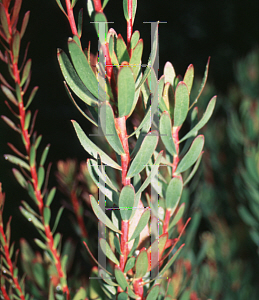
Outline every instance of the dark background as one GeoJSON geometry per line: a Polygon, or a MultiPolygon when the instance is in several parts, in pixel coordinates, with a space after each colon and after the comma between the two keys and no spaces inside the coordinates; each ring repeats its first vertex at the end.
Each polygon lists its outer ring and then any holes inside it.
{"type": "MultiPolygon", "coordinates": [[[[237,60],[245,56],[250,50],[259,45],[259,2],[251,0],[244,1],[230,0],[214,0],[206,1],[202,0],[182,1],[139,1],[133,30],[139,30],[144,41],[144,50],[143,63],[147,62],[150,51],[150,24],[143,24],[143,22],[155,21],[160,20],[168,23],[159,25],[159,44],[160,76],[163,71],[163,67],[166,61],[172,62],[177,74],[183,75],[190,62],[194,65],[196,77],[202,77],[208,57],[211,56],[211,61],[208,81],[215,85],[219,102],[224,100],[219,96],[227,94],[228,88],[234,83],[234,65],[237,60]]],[[[22,43],[22,50],[30,42],[28,57],[32,59],[32,74],[31,87],[38,85],[39,90],[30,108],[32,111],[39,110],[35,130],[43,136],[40,150],[50,142],[51,146],[48,161],[53,163],[52,174],[50,178],[50,187],[56,184],[54,175],[57,161],[61,159],[75,158],[79,161],[87,158],[87,154],[80,145],[71,124],[70,119],[76,119],[86,131],[90,129],[90,125],[80,114],[67,97],[62,81],[62,77],[57,60],[57,47],[67,51],[67,39],[71,34],[69,25],[67,20],[54,1],[24,0],[22,5],[21,16],[29,9],[31,12],[29,24],[22,43]]],[[[19,150],[23,147],[18,137],[2,120],[0,126],[0,181],[6,194],[6,217],[11,214],[14,216],[12,233],[14,238],[24,236],[24,231],[31,231],[32,226],[22,217],[18,210],[21,200],[29,198],[27,194],[16,182],[11,171],[12,165],[3,159],[3,154],[12,152],[7,146],[7,142],[12,142],[19,150]]],[[[112,27],[126,39],[126,22],[123,15],[122,1],[110,0],[104,11],[109,21],[113,21],[112,27]]],[[[91,49],[95,54],[97,50],[97,36],[87,14],[86,1],[79,0],[75,8],[76,17],[80,7],[84,7],[84,17],[82,42],[84,47],[88,47],[88,41],[92,40],[91,49]]],[[[12,116],[4,104],[4,95],[0,92],[0,107],[1,115],[12,116]]],[[[5,65],[0,63],[1,74],[7,74],[7,69],[5,65]]],[[[59,203],[53,202],[54,206],[59,207],[59,203]]]]}

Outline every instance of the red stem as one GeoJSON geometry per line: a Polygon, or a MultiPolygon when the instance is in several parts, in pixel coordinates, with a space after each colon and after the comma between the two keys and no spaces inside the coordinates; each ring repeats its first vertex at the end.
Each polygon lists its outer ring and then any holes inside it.
{"type": "Polygon", "coordinates": [[[94,6],[96,12],[102,12],[103,11],[102,8],[101,0],[93,0],[94,6]]]}
{"type": "Polygon", "coordinates": [[[2,292],[5,300],[10,300],[9,296],[8,295],[4,286],[2,286],[1,289],[2,292]]]}
{"type": "Polygon", "coordinates": [[[167,208],[165,215],[163,226],[163,234],[167,232],[168,232],[169,223],[171,215],[171,211],[168,209],[167,208]]]}
{"type": "Polygon", "coordinates": [[[132,8],[133,10],[132,0],[128,0],[128,10],[129,20],[127,22],[127,41],[128,51],[130,48],[130,42],[132,34],[133,29],[131,28],[133,27],[132,24],[132,8]]]}
{"type": "MultiPolygon", "coordinates": [[[[9,43],[10,55],[15,83],[19,84],[19,93],[20,99],[18,105],[22,134],[25,144],[25,146],[28,157],[30,157],[31,144],[30,140],[30,136],[27,129],[25,127],[25,111],[23,97],[24,91],[23,93],[22,88],[20,85],[20,73],[18,67],[17,61],[15,61],[14,56],[12,50],[13,39],[13,35],[12,26],[9,13],[8,12],[8,7],[6,7],[5,11],[7,19],[10,36],[9,43]]],[[[36,198],[37,198],[39,211],[43,220],[44,220],[43,215],[43,206],[44,208],[43,198],[41,192],[38,188],[38,177],[35,165],[30,166],[30,171],[34,190],[36,198]]],[[[45,225],[45,232],[48,239],[48,245],[55,258],[55,264],[58,272],[61,278],[65,277],[61,265],[59,256],[54,246],[53,237],[48,225],[45,225]]],[[[63,287],[63,292],[67,294],[67,300],[70,300],[69,290],[66,284],[63,287]]],[[[19,285],[17,278],[13,278],[15,284],[19,285]]],[[[8,261],[8,255],[7,258],[8,264],[11,263],[10,256],[8,261]]],[[[66,0],[66,4],[67,2],[70,6],[70,2],[66,0]]],[[[74,19],[72,11],[72,17],[73,17],[70,21],[74,19]]],[[[13,269],[12,265],[9,266],[13,269]]],[[[21,290],[19,290],[21,293],[22,294],[21,290]]],[[[71,5],[70,9],[71,11],[71,5]]]]}
{"type": "Polygon", "coordinates": [[[143,282],[142,278],[140,278],[135,280],[134,281],[133,285],[134,289],[134,293],[138,296],[140,297],[136,299],[138,300],[143,299],[144,290],[143,286],[143,282]]]}
{"type": "Polygon", "coordinates": [[[124,272],[124,270],[128,254],[128,243],[127,245],[128,240],[129,226],[129,221],[126,221],[122,220],[121,225],[121,233],[122,231],[121,238],[121,248],[120,263],[120,267],[122,272],[124,272]]]}
{"type": "Polygon", "coordinates": [[[121,157],[122,177],[122,184],[123,186],[131,184],[130,183],[130,179],[126,177],[127,172],[130,159],[128,141],[128,139],[126,127],[126,117],[124,116],[125,117],[115,118],[115,126],[117,131],[124,150],[125,154],[122,154],[121,157]]]}
{"type": "Polygon", "coordinates": [[[73,34],[74,35],[75,35],[79,38],[78,32],[77,29],[75,22],[73,11],[73,7],[72,9],[71,6],[70,0],[66,0],[66,5],[68,17],[69,22],[71,30],[73,34]]]}

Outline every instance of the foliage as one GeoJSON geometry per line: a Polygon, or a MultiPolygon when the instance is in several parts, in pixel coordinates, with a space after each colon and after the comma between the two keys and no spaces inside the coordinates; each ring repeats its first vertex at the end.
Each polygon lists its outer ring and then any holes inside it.
{"type": "Polygon", "coordinates": [[[1,25],[0,33],[4,50],[0,57],[8,67],[10,78],[0,77],[2,91],[8,99],[6,103],[15,121],[6,116],[1,116],[6,124],[19,134],[23,143],[22,151],[12,144],[8,145],[15,154],[6,154],[5,158],[17,166],[13,170],[14,177],[27,192],[32,201],[22,201],[21,212],[38,232],[38,236],[34,240],[39,251],[35,252],[25,239],[21,239],[21,254],[23,270],[26,275],[20,279],[16,262],[12,262],[13,247],[10,243],[10,220],[5,227],[2,218],[4,195],[0,193],[1,273],[1,294],[7,299],[130,299],[152,299],[197,298],[196,292],[186,288],[185,272],[189,275],[188,263],[177,260],[184,246],[181,239],[190,220],[183,217],[186,206],[183,197],[188,182],[193,179],[202,158],[205,139],[199,132],[209,120],[215,107],[216,97],[212,97],[202,116],[198,118],[196,106],[207,81],[209,60],[198,92],[193,93],[194,67],[190,64],[183,77],[177,76],[171,63],[166,63],[162,76],[158,78],[154,66],[158,45],[158,23],[156,24],[150,56],[146,68],[142,73],[143,42],[138,31],[133,32],[133,25],[136,13],[137,1],[123,1],[123,8],[127,26],[127,40],[108,27],[103,9],[108,1],[87,1],[87,10],[99,37],[99,60],[93,68],[91,60],[90,46],[84,50],[81,43],[82,27],[82,9],[79,13],[77,26],[74,18],[73,9],[77,1],[66,0],[64,4],[57,0],[58,5],[67,18],[73,35],[68,40],[68,53],[58,48],[57,56],[68,96],[84,116],[95,128],[93,132],[95,137],[88,136],[76,121],[71,121],[79,141],[90,157],[85,164],[81,164],[79,175],[74,163],[59,163],[58,179],[70,200],[75,214],[75,230],[81,238],[81,244],[96,264],[91,270],[90,281],[85,275],[69,273],[75,250],[74,244],[68,239],[62,243],[62,234],[55,232],[65,207],[61,206],[57,214],[53,215],[52,210],[56,189],[47,187],[50,168],[45,166],[49,145],[39,154],[41,139],[34,130],[37,111],[33,113],[28,109],[39,87],[34,87],[28,96],[31,76],[31,60],[21,56],[21,43],[29,18],[29,12],[25,15],[19,32],[17,26],[22,0],[0,2],[1,25]],[[98,262],[92,253],[89,230],[85,224],[85,206],[81,199],[86,199],[87,210],[97,226],[98,219],[98,262]],[[187,130],[183,126],[189,117],[191,124],[187,130]]]}

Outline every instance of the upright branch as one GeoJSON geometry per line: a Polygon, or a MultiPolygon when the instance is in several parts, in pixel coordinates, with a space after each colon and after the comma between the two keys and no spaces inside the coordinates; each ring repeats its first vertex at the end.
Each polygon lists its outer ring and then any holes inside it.
{"type": "Polygon", "coordinates": [[[127,22],[127,42],[128,52],[130,49],[130,43],[133,30],[132,18],[132,14],[133,4],[132,5],[133,0],[128,0],[128,12],[129,18],[127,22]]]}
{"type": "Polygon", "coordinates": [[[79,39],[79,37],[75,21],[73,12],[73,8],[71,6],[70,0],[66,0],[66,6],[68,17],[69,22],[73,35],[76,35],[79,39]]]}
{"type": "Polygon", "coordinates": [[[93,0],[94,6],[96,12],[102,12],[103,11],[102,7],[101,0],[93,0]]]}

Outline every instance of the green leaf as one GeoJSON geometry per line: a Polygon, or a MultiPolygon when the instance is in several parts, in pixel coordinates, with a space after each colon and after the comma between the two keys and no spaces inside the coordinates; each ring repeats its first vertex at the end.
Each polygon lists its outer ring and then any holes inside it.
{"type": "Polygon", "coordinates": [[[113,149],[115,151],[120,155],[125,154],[124,150],[117,132],[114,119],[115,119],[113,111],[111,106],[109,102],[105,102],[100,105],[99,109],[100,119],[100,124],[105,137],[110,145],[113,149]]]}
{"type": "Polygon", "coordinates": [[[205,112],[202,117],[200,121],[181,139],[179,143],[180,143],[185,140],[192,136],[193,134],[199,130],[207,123],[211,116],[213,112],[216,102],[216,100],[217,96],[214,96],[210,101],[207,107],[205,112]]]}
{"type": "Polygon", "coordinates": [[[32,214],[22,207],[20,206],[19,208],[21,212],[29,222],[32,222],[34,226],[43,231],[44,231],[44,227],[40,221],[32,214]]]}
{"type": "Polygon", "coordinates": [[[158,132],[156,131],[151,131],[146,135],[138,152],[133,160],[127,173],[127,178],[129,178],[133,177],[142,171],[148,163],[157,145],[159,137],[158,136],[158,132]]]}
{"type": "Polygon", "coordinates": [[[109,259],[117,265],[119,266],[120,264],[118,260],[114,254],[106,240],[102,238],[100,238],[100,245],[103,252],[106,256],[109,259]]]}
{"type": "MultiPolygon", "coordinates": [[[[68,19],[68,17],[62,5],[60,0],[56,0],[56,1],[58,5],[61,10],[66,16],[68,19]]],[[[88,0],[88,2],[89,2],[89,1],[88,0]]]]}
{"type": "Polygon", "coordinates": [[[178,165],[176,172],[178,174],[183,172],[190,168],[196,161],[200,155],[204,145],[204,136],[202,135],[200,135],[195,138],[195,139],[192,143],[192,144],[189,150],[185,156],[182,159],[178,165]]]}
{"type": "Polygon", "coordinates": [[[150,290],[146,299],[147,300],[157,300],[158,296],[159,295],[160,285],[157,284],[153,286],[151,290],[150,290]]]}
{"type": "Polygon", "coordinates": [[[45,178],[45,170],[43,166],[40,166],[38,170],[38,188],[40,191],[45,178]]]}
{"type": "Polygon", "coordinates": [[[128,0],[123,0],[123,8],[124,16],[127,22],[128,21],[129,21],[128,4],[128,0]]]}
{"type": "Polygon", "coordinates": [[[132,3],[132,26],[133,26],[135,18],[137,7],[137,0],[133,0],[132,3]]]}
{"type": "Polygon", "coordinates": [[[30,13],[30,11],[27,11],[24,16],[23,21],[21,27],[20,36],[21,34],[21,40],[26,30],[29,19],[30,13]]]}
{"type": "Polygon", "coordinates": [[[60,209],[58,211],[54,224],[52,231],[52,234],[54,234],[58,225],[60,219],[63,211],[64,209],[64,207],[60,207],[60,209]]]}
{"type": "Polygon", "coordinates": [[[109,1],[110,0],[104,0],[103,3],[102,8],[104,11],[104,9],[109,1]]]}
{"type": "Polygon", "coordinates": [[[185,74],[184,77],[183,81],[184,81],[188,88],[189,94],[190,96],[192,85],[193,85],[194,73],[194,68],[192,64],[190,64],[187,69],[185,74]]]}
{"type": "Polygon", "coordinates": [[[182,217],[184,213],[185,205],[185,203],[183,203],[179,208],[175,216],[171,222],[170,223],[168,231],[176,225],[182,217]]]}
{"type": "Polygon", "coordinates": [[[35,87],[34,87],[30,95],[26,105],[25,107],[25,111],[27,109],[33,100],[36,93],[39,87],[37,86],[35,87]]]}
{"type": "Polygon", "coordinates": [[[61,235],[62,234],[58,233],[56,235],[55,233],[54,240],[54,247],[57,248],[60,243],[61,239],[61,235]]]}
{"type": "Polygon", "coordinates": [[[134,32],[131,37],[130,46],[131,49],[134,49],[136,46],[140,38],[140,34],[138,30],[134,31],[134,32]]]}
{"type": "Polygon", "coordinates": [[[123,292],[119,294],[117,300],[128,300],[129,298],[127,293],[123,292]]]}
{"type": "Polygon", "coordinates": [[[137,87],[136,90],[145,82],[150,73],[155,61],[157,51],[158,43],[158,23],[156,29],[152,46],[152,48],[148,62],[148,64],[144,72],[144,74],[141,81],[137,87]]]}
{"type": "Polygon", "coordinates": [[[51,204],[54,198],[56,192],[56,188],[54,186],[50,191],[46,199],[46,205],[48,208],[51,204]]]}
{"type": "Polygon", "coordinates": [[[116,232],[121,233],[121,232],[112,222],[108,217],[102,210],[97,203],[95,199],[92,195],[90,195],[90,199],[92,207],[93,210],[98,219],[104,223],[105,225],[111,229],[116,232]]]}
{"type": "Polygon", "coordinates": [[[126,279],[123,273],[118,266],[115,266],[115,277],[117,282],[122,289],[123,290],[125,291],[128,286],[127,280],[126,279]]]}
{"type": "Polygon", "coordinates": [[[25,118],[25,122],[24,129],[28,130],[30,124],[31,116],[31,111],[28,111],[26,114],[25,118]]]}
{"type": "Polygon", "coordinates": [[[27,79],[30,73],[31,69],[32,60],[30,58],[26,63],[24,67],[21,81],[20,85],[23,86],[23,85],[27,79]]]}
{"type": "Polygon", "coordinates": [[[120,69],[118,76],[118,103],[119,117],[128,116],[131,112],[134,101],[135,89],[135,84],[134,80],[133,73],[130,67],[126,66],[125,66],[120,69]]]}
{"type": "Polygon", "coordinates": [[[116,41],[116,46],[115,50],[119,64],[120,64],[125,61],[129,62],[130,60],[129,55],[127,49],[127,47],[121,35],[120,33],[116,41]]]}
{"type": "Polygon", "coordinates": [[[204,153],[201,153],[201,154],[198,158],[191,172],[185,180],[183,185],[185,186],[192,178],[196,172],[198,168],[201,161],[202,155],[204,153]]]}
{"type": "Polygon", "coordinates": [[[153,178],[158,174],[158,171],[160,163],[163,153],[163,151],[161,151],[158,155],[155,161],[153,166],[151,167],[151,171],[145,180],[142,185],[139,189],[136,194],[136,199],[137,197],[137,196],[145,190],[150,183],[153,178]]]}
{"type": "Polygon", "coordinates": [[[99,86],[97,79],[84,53],[80,47],[73,39],[69,39],[68,43],[68,47],[71,58],[76,71],[81,80],[88,90],[99,100],[101,92],[99,92],[100,87],[99,86]]]}
{"type": "Polygon", "coordinates": [[[49,151],[50,145],[49,143],[45,148],[42,154],[40,162],[40,166],[43,166],[45,162],[49,151]]]}
{"type": "Polygon", "coordinates": [[[238,209],[239,214],[244,222],[248,225],[252,227],[257,228],[258,226],[258,222],[256,220],[245,206],[241,205],[240,206],[239,204],[238,209]]]}
{"type": "Polygon", "coordinates": [[[41,249],[46,250],[47,248],[47,246],[40,240],[35,238],[34,240],[35,242],[41,249]]]}
{"type": "Polygon", "coordinates": [[[174,117],[174,127],[178,127],[182,125],[186,118],[188,113],[189,107],[189,93],[187,85],[183,82],[181,80],[177,86],[175,93],[175,98],[174,117]]]}
{"type": "Polygon", "coordinates": [[[121,191],[121,192],[119,200],[119,205],[120,213],[122,220],[126,221],[129,220],[132,214],[132,210],[134,205],[135,198],[135,194],[134,187],[131,185],[127,185],[126,187],[125,185],[121,191]]]}
{"type": "Polygon", "coordinates": [[[134,267],[136,259],[135,257],[130,257],[127,261],[127,262],[125,266],[124,272],[127,273],[128,271],[134,267]]]}
{"type": "Polygon", "coordinates": [[[169,260],[161,271],[158,276],[161,277],[164,273],[165,271],[169,269],[174,262],[178,256],[181,250],[184,245],[184,243],[177,251],[169,260]]]}
{"type": "Polygon", "coordinates": [[[178,205],[178,204],[180,200],[183,188],[183,181],[181,176],[172,178],[167,188],[166,193],[166,207],[168,210],[169,208],[172,214],[173,214],[178,205]]]}
{"type": "Polygon", "coordinates": [[[30,154],[29,158],[30,166],[35,166],[36,152],[36,147],[33,145],[32,145],[30,150],[30,154]]]}
{"type": "Polygon", "coordinates": [[[137,77],[141,67],[141,60],[143,52],[143,39],[139,40],[137,44],[133,50],[132,49],[132,54],[130,59],[129,64],[132,69],[135,81],[137,77]]]}
{"type": "Polygon", "coordinates": [[[12,49],[13,51],[13,62],[16,63],[18,62],[19,53],[20,49],[20,35],[18,31],[16,31],[13,37],[12,49]]]}
{"type": "Polygon", "coordinates": [[[4,34],[6,38],[6,41],[8,41],[10,37],[10,35],[9,31],[7,18],[6,14],[5,9],[2,3],[0,3],[0,19],[4,34]]]}
{"type": "Polygon", "coordinates": [[[121,167],[104,152],[91,141],[85,134],[80,126],[76,121],[72,120],[72,123],[75,129],[77,135],[81,144],[86,151],[95,158],[97,159],[97,153],[100,155],[102,162],[110,166],[119,170],[121,170],[121,167]]]}
{"type": "Polygon", "coordinates": [[[15,105],[18,106],[18,102],[14,95],[13,94],[10,89],[3,85],[1,85],[1,88],[6,97],[15,105]]]}
{"type": "Polygon", "coordinates": [[[49,208],[50,207],[44,207],[43,213],[44,219],[44,223],[48,225],[49,225],[50,220],[51,216],[51,212],[49,208]]]}
{"type": "Polygon", "coordinates": [[[198,92],[198,96],[196,97],[195,102],[197,102],[205,86],[208,76],[209,65],[210,61],[210,57],[209,56],[206,67],[204,74],[204,75],[200,88],[198,92]]]}
{"type": "Polygon", "coordinates": [[[146,210],[145,210],[141,216],[139,221],[130,239],[128,240],[130,241],[134,239],[139,236],[142,231],[148,223],[148,222],[150,218],[150,210],[148,209],[146,210]]]}
{"type": "Polygon", "coordinates": [[[19,133],[21,133],[21,131],[15,124],[15,123],[5,116],[1,116],[1,117],[6,124],[11,128],[19,133]]]}
{"type": "Polygon", "coordinates": [[[7,154],[6,155],[5,153],[4,158],[10,162],[19,166],[29,171],[30,171],[30,166],[25,162],[19,158],[15,156],[7,154]]]}
{"type": "Polygon", "coordinates": [[[82,300],[86,298],[87,296],[85,289],[82,287],[80,287],[73,299],[74,300],[82,300]]]}
{"type": "Polygon", "coordinates": [[[166,62],[165,66],[164,67],[165,83],[169,82],[173,87],[174,85],[174,80],[176,76],[176,74],[173,66],[170,62],[166,62]]]}
{"type": "MultiPolygon", "coordinates": [[[[106,17],[103,12],[99,12],[95,14],[94,17],[95,26],[97,34],[98,34],[99,40],[102,43],[100,44],[104,44],[106,42],[105,38],[106,39],[108,31],[108,23],[106,17]],[[100,26],[101,28],[103,27],[102,24],[98,24],[100,23],[105,23],[104,26],[104,33],[100,34],[100,26]]],[[[89,0],[88,2],[90,2],[89,0]]]]}
{"type": "Polygon", "coordinates": [[[144,277],[144,276],[147,272],[149,267],[149,264],[147,252],[144,248],[143,251],[142,249],[136,259],[135,268],[136,269],[135,278],[139,278],[144,277]]]}
{"type": "Polygon", "coordinates": [[[168,112],[166,111],[164,111],[160,119],[159,128],[161,138],[165,146],[167,151],[172,155],[176,155],[176,150],[172,135],[172,124],[170,116],[168,112]]]}
{"type": "Polygon", "coordinates": [[[98,98],[97,98],[91,94],[91,93],[86,87],[81,80],[74,69],[67,56],[63,51],[59,49],[58,52],[58,59],[62,73],[67,83],[74,93],[83,101],[88,105],[90,106],[94,106],[98,104],[98,98]]]}
{"type": "Polygon", "coordinates": [[[79,37],[81,38],[82,34],[83,18],[83,8],[81,8],[78,14],[78,22],[77,29],[79,37]]]}

